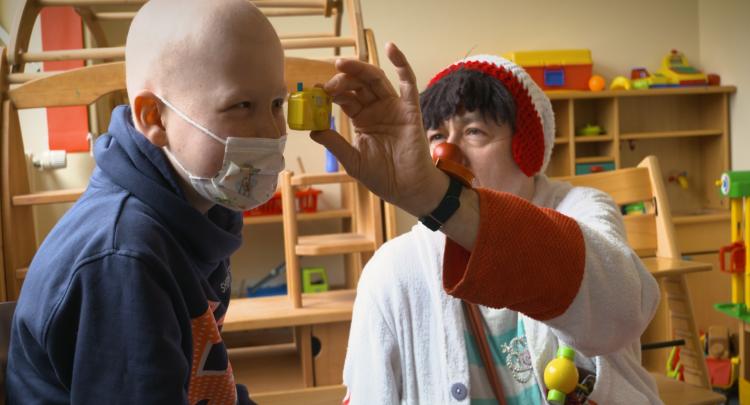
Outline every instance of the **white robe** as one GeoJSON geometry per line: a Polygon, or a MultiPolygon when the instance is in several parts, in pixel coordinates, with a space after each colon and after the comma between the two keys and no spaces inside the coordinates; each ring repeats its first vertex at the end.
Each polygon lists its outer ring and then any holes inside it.
{"type": "MultiPolygon", "coordinates": [[[[383,245],[368,263],[358,285],[344,373],[350,404],[468,404],[471,394],[459,401],[451,390],[459,385],[470,391],[469,370],[464,332],[467,328],[460,300],[448,295],[442,287],[442,268],[445,236],[417,223],[411,231],[383,245]]],[[[583,234],[586,251],[584,274],[578,293],[566,311],[556,318],[541,322],[520,314],[523,320],[535,375],[542,390],[544,366],[553,358],[560,343],[574,348],[578,355],[594,361],[597,381],[590,399],[601,405],[631,404],[661,404],[654,381],[641,364],[640,337],[655,313],[659,300],[658,285],[626,242],[624,227],[618,208],[606,194],[590,188],[572,187],[568,184],[537,176],[533,203],[538,206],[552,208],[576,220],[583,234]]]]}

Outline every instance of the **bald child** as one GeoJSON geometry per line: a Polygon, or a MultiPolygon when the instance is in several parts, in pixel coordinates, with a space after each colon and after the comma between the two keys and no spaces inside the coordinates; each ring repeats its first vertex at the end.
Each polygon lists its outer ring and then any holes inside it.
{"type": "Polygon", "coordinates": [[[98,139],[94,152],[96,167],[86,191],[44,240],[30,266],[13,320],[7,372],[8,404],[170,404],[211,405],[252,403],[244,386],[236,385],[220,331],[231,293],[230,255],[241,246],[242,210],[253,208],[268,200],[276,188],[277,173],[283,168],[283,152],[286,132],[282,108],[286,93],[283,71],[283,52],[276,33],[262,14],[246,0],[151,0],[139,11],[130,28],[126,46],[126,65],[129,105],[114,109],[108,133],[98,139]]]}

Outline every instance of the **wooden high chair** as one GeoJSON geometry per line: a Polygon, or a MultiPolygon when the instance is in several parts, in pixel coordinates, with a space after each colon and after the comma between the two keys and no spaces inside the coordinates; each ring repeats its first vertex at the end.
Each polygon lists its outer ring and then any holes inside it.
{"type": "Polygon", "coordinates": [[[0,157],[2,164],[0,171],[2,214],[2,231],[7,299],[17,299],[22,282],[37,246],[34,228],[33,206],[69,202],[74,202],[83,193],[82,189],[31,192],[18,113],[19,110],[37,108],[82,105],[89,105],[101,97],[125,88],[125,75],[124,62],[108,63],[59,73],[48,77],[37,79],[11,89],[7,92],[7,99],[3,100],[0,157]]]}
{"type": "MultiPolygon", "coordinates": [[[[8,57],[11,68],[9,79],[10,83],[17,84],[49,74],[49,72],[33,73],[25,73],[25,64],[32,62],[75,60],[84,60],[94,62],[124,60],[124,44],[108,44],[102,25],[112,21],[131,21],[139,8],[148,0],[24,0],[23,5],[19,7],[13,21],[8,57]],[[28,51],[32,31],[38,16],[44,7],[72,6],[81,17],[96,46],[91,48],[34,52],[28,51]]],[[[298,33],[279,33],[283,48],[288,50],[303,49],[332,48],[335,55],[340,55],[340,48],[354,48],[353,57],[363,60],[368,59],[360,4],[360,0],[254,0],[253,3],[269,18],[279,17],[320,16],[333,19],[333,32],[315,33],[306,32],[298,33]],[[342,19],[345,6],[349,17],[351,36],[342,36],[342,19]]]]}
{"type": "Polygon", "coordinates": [[[648,156],[636,167],[588,175],[563,178],[574,185],[596,188],[608,193],[619,206],[635,203],[644,202],[648,209],[645,214],[623,216],[629,243],[651,273],[659,282],[662,289],[662,301],[654,319],[642,339],[646,341],[665,340],[672,338],[684,339],[685,345],[681,347],[680,358],[684,368],[685,383],[667,378],[664,368],[666,362],[662,360],[650,361],[646,355],[644,364],[656,379],[661,398],[668,405],[689,405],[718,404],[724,403],[725,397],[712,391],[704,354],[693,314],[692,306],[685,278],[690,273],[711,270],[711,265],[697,262],[683,260],[676,246],[673,222],[661,171],[655,156],[648,156]]]}

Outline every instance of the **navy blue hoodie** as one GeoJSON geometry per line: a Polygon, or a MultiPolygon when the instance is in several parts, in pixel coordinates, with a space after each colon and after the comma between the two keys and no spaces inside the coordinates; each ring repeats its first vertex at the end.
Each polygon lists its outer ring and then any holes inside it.
{"type": "Polygon", "coordinates": [[[202,405],[251,403],[244,386],[235,385],[225,346],[219,334],[230,296],[229,256],[241,245],[241,215],[216,205],[205,216],[188,204],[177,182],[177,178],[163,153],[133,127],[129,106],[119,106],[113,112],[109,132],[98,140],[95,147],[96,168],[85,193],[57,224],[44,241],[30,265],[13,320],[6,383],[9,404],[198,404],[202,405]]]}

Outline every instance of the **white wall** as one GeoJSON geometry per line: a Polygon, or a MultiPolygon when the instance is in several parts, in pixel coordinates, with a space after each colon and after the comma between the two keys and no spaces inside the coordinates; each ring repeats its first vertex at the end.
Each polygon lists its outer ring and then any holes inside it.
{"type": "MultiPolygon", "coordinates": [[[[617,75],[628,75],[632,67],[642,66],[652,70],[658,68],[662,57],[674,48],[681,50],[695,64],[699,59],[698,22],[698,0],[642,0],[620,1],[578,0],[559,1],[549,0],[476,0],[470,1],[436,0],[409,1],[397,0],[362,0],[365,25],[374,30],[381,58],[381,65],[394,81],[395,75],[384,55],[383,47],[386,41],[393,41],[400,46],[412,63],[420,85],[424,86],[437,71],[467,54],[488,53],[500,54],[516,50],[587,48],[592,51],[595,73],[603,74],[608,80],[617,75]]],[[[399,212],[399,232],[405,232],[416,221],[406,213],[399,212]]]]}
{"type": "Polygon", "coordinates": [[[701,63],[706,69],[720,74],[723,83],[731,84],[738,87],[737,93],[731,97],[730,105],[731,123],[731,152],[732,170],[750,170],[750,26],[750,0],[699,0],[699,42],[701,63]]]}

